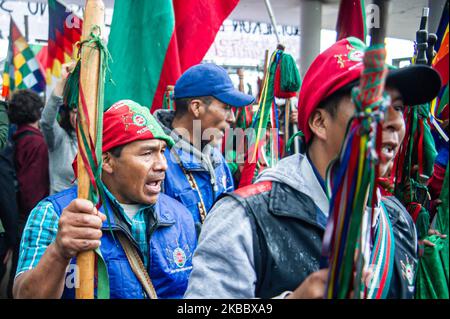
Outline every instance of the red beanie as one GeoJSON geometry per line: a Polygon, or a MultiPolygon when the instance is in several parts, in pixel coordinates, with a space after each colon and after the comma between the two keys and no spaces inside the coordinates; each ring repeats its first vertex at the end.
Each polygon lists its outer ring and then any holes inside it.
{"type": "Polygon", "coordinates": [[[308,122],[310,116],[320,103],[336,91],[359,78],[364,67],[362,60],[366,46],[362,41],[356,38],[350,37],[339,41],[323,52],[314,60],[306,73],[304,77],[299,96],[298,109],[298,123],[299,129],[304,133],[306,144],[311,139],[312,133],[309,127],[308,122]]]}
{"type": "Polygon", "coordinates": [[[151,139],[160,139],[166,141],[169,147],[174,144],[172,138],[165,134],[160,125],[150,113],[149,109],[139,105],[139,104],[130,100],[123,100],[116,103],[112,106],[104,113],[103,122],[103,139],[102,152],[105,152],[113,148],[133,142],[133,141],[151,139]]]}

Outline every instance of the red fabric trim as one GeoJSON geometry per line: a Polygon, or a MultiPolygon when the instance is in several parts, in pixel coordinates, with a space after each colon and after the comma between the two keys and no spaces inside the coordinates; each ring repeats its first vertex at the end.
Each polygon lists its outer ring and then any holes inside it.
{"type": "Polygon", "coordinates": [[[411,203],[410,206],[412,209],[415,205],[415,207],[413,211],[411,211],[411,216],[415,224],[417,219],[417,218],[422,208],[421,204],[417,203],[411,203]]]}
{"type": "Polygon", "coordinates": [[[241,176],[238,189],[252,184],[254,175],[255,175],[256,166],[258,161],[259,155],[259,150],[261,146],[259,143],[258,148],[258,150],[255,157],[254,162],[250,162],[253,160],[252,158],[255,151],[256,143],[255,143],[249,147],[247,153],[247,157],[245,161],[243,169],[241,173],[241,176]]]}
{"type": "Polygon", "coordinates": [[[246,186],[235,191],[234,193],[242,197],[247,198],[251,196],[266,192],[271,190],[272,188],[272,182],[270,181],[265,181],[267,182],[262,182],[246,186]]]}
{"type": "MultiPolygon", "coordinates": [[[[239,189],[248,186],[252,184],[257,162],[257,160],[253,163],[246,162],[242,171],[239,185],[239,189]]],[[[248,155],[249,158],[252,155],[248,155]]]]}

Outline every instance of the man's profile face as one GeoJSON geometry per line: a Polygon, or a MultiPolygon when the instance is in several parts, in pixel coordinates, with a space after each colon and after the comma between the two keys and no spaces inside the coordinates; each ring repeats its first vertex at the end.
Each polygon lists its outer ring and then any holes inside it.
{"type": "Polygon", "coordinates": [[[201,124],[202,131],[207,133],[205,134],[209,136],[209,141],[205,142],[212,142],[216,144],[221,141],[225,134],[225,132],[235,120],[233,112],[230,106],[214,98],[209,106],[205,105],[202,101],[203,105],[202,106],[204,109],[200,116],[201,124]]]}
{"type": "Polygon", "coordinates": [[[148,140],[136,141],[128,144],[123,148],[120,157],[111,156],[111,164],[112,170],[111,177],[113,185],[108,188],[114,188],[116,198],[120,203],[127,204],[141,204],[148,205],[156,203],[159,194],[161,190],[161,184],[165,177],[165,172],[167,168],[167,164],[164,152],[166,148],[166,142],[156,139],[150,139],[148,140]]]}
{"type": "Polygon", "coordinates": [[[381,177],[389,175],[389,170],[393,163],[405,136],[405,126],[404,113],[405,109],[402,97],[399,91],[393,88],[386,88],[386,92],[390,95],[391,103],[385,113],[384,120],[382,124],[383,129],[382,136],[382,141],[380,159],[379,173],[381,177]]]}

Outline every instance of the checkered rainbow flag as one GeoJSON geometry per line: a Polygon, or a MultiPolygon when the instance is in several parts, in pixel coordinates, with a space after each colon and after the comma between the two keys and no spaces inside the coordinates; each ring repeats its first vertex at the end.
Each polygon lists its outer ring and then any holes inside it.
{"type": "Polygon", "coordinates": [[[55,0],[48,0],[49,16],[48,47],[48,53],[46,63],[46,78],[47,84],[52,84],[52,77],[60,78],[61,74],[61,70],[62,64],[70,62],[74,58],[76,58],[77,50],[76,44],[80,41],[82,32],[83,21],[77,16],[62,2],[55,0]]]}
{"type": "Polygon", "coordinates": [[[39,67],[39,64],[34,54],[12,18],[11,17],[10,26],[10,38],[7,58],[3,75],[3,81],[2,96],[6,98],[16,89],[30,89],[38,93],[44,92],[46,84],[45,79],[39,67]]]}

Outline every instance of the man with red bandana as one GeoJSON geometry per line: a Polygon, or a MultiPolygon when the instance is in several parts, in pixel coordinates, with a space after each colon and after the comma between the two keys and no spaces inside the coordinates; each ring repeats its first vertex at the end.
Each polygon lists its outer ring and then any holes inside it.
{"type": "Polygon", "coordinates": [[[13,291],[15,298],[74,298],[73,276],[76,269],[76,255],[82,251],[95,250],[100,264],[107,270],[99,265],[95,294],[99,298],[179,298],[183,296],[191,269],[192,254],[196,246],[196,233],[192,216],[182,204],[160,192],[167,167],[164,151],[175,142],[165,134],[148,109],[126,99],[116,103],[104,113],[102,156],[102,186],[107,196],[99,212],[90,201],[77,198],[77,187],[71,188],[46,198],[37,205],[31,213],[26,225],[22,239],[20,256],[13,291]]]}
{"type": "MultiPolygon", "coordinates": [[[[303,80],[298,104],[299,128],[305,135],[303,152],[283,159],[275,168],[265,170],[258,178],[256,183],[222,197],[214,206],[205,221],[193,261],[193,268],[185,298],[269,298],[277,296],[292,298],[323,298],[329,269],[319,269],[323,236],[327,221],[330,206],[325,179],[327,168],[332,160],[338,155],[345,136],[347,125],[356,110],[351,98],[351,90],[358,84],[363,68],[362,58],[365,44],[356,38],[347,38],[337,42],[318,56],[312,63],[303,80]]],[[[383,124],[380,176],[386,174],[397,153],[405,134],[403,111],[405,106],[418,105],[432,100],[438,93],[441,81],[437,72],[426,66],[412,66],[407,68],[390,70],[386,82],[386,91],[392,100],[386,111],[383,124]]],[[[388,298],[412,298],[414,294],[414,273],[417,262],[417,235],[412,219],[400,202],[393,197],[385,197],[377,208],[378,216],[383,216],[373,226],[374,233],[386,230],[386,217],[390,220],[392,235],[396,246],[384,245],[393,258],[386,260],[380,257],[379,270],[389,269],[392,276],[383,281],[388,298]]]]}

